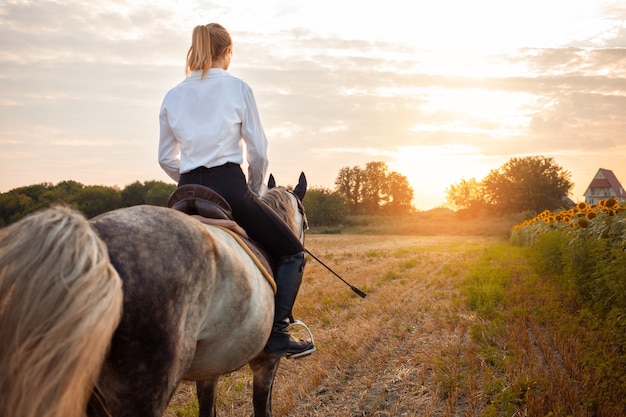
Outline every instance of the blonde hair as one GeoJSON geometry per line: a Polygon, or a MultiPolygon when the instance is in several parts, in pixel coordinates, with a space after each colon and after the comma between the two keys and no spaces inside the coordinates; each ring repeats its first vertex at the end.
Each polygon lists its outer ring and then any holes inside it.
{"type": "Polygon", "coordinates": [[[223,55],[232,44],[232,40],[229,33],[224,27],[217,23],[210,23],[206,25],[199,25],[194,28],[192,35],[192,44],[187,54],[186,67],[186,75],[188,76],[193,71],[202,70],[202,79],[211,67],[213,60],[218,58],[223,55]]]}
{"type": "Polygon", "coordinates": [[[77,417],[85,415],[87,405],[111,342],[111,338],[121,318],[123,297],[121,279],[111,264],[106,246],[82,215],[65,206],[58,206],[35,213],[0,231],[0,415],[18,417],[77,417]]]}

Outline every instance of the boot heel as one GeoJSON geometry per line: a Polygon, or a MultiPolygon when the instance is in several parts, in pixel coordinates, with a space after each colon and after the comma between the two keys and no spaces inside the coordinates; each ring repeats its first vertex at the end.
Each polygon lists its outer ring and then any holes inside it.
{"type": "Polygon", "coordinates": [[[287,330],[288,330],[295,326],[301,326],[305,329],[309,336],[308,341],[300,341],[301,343],[305,344],[310,344],[310,347],[304,350],[292,353],[287,352],[286,359],[295,359],[303,357],[311,354],[316,351],[313,334],[309,328],[306,324],[299,320],[294,320],[287,326],[287,330]]]}

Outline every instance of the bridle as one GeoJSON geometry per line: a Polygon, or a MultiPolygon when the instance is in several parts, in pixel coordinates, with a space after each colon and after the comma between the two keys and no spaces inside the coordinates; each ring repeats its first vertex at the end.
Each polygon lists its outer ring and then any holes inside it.
{"type": "Polygon", "coordinates": [[[308,221],[303,203],[297,195],[291,190],[287,190],[288,193],[292,195],[296,202],[299,213],[301,214],[302,220],[300,223],[301,225],[299,232],[299,236],[298,237],[301,242],[304,243],[305,231],[309,230],[309,226],[308,221]]]}

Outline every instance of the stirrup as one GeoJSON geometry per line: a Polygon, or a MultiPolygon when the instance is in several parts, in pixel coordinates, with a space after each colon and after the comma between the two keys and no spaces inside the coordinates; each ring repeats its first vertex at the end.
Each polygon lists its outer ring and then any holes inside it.
{"type": "Polygon", "coordinates": [[[313,335],[309,328],[306,324],[299,320],[294,320],[285,328],[288,330],[295,326],[302,326],[307,332],[312,346],[310,349],[294,354],[287,354],[286,359],[294,359],[302,357],[311,354],[316,351],[313,335]]]}

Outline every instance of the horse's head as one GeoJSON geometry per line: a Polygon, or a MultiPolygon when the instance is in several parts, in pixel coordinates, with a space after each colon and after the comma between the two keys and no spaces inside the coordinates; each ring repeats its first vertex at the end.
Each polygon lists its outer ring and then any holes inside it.
{"type": "Polygon", "coordinates": [[[301,172],[298,182],[293,191],[281,186],[277,186],[273,175],[270,175],[267,186],[267,192],[260,198],[273,209],[289,226],[294,233],[302,242],[304,239],[304,233],[308,228],[308,224],[304,208],[302,201],[306,193],[307,187],[307,183],[305,174],[301,172]]]}

